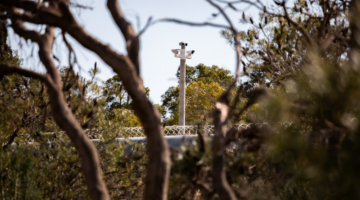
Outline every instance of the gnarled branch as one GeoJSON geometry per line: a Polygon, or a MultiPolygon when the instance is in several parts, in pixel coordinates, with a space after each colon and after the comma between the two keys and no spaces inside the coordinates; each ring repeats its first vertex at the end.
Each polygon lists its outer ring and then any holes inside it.
{"type": "Polygon", "coordinates": [[[70,35],[84,47],[95,53],[119,75],[127,92],[131,96],[135,112],[140,119],[145,131],[147,135],[147,152],[149,156],[149,160],[144,197],[146,199],[166,199],[167,194],[169,171],[170,173],[170,159],[168,146],[163,134],[160,123],[160,114],[152,105],[146,95],[142,80],[138,73],[136,66],[129,56],[122,55],[117,53],[109,46],[102,43],[85,31],[77,22],[65,2],[60,1],[58,7],[48,7],[32,2],[27,5],[22,4],[23,0],[4,0],[1,4],[7,6],[14,6],[23,9],[28,12],[20,13],[11,13],[12,18],[21,20],[36,24],[45,24],[58,27],[70,35]]]}
{"type": "Polygon", "coordinates": [[[112,17],[124,36],[129,57],[135,66],[137,71],[137,74],[140,75],[140,69],[139,52],[140,46],[139,39],[135,33],[135,32],[132,26],[125,18],[121,10],[117,1],[118,0],[108,0],[107,2],[107,6],[112,16],[112,17]]]}

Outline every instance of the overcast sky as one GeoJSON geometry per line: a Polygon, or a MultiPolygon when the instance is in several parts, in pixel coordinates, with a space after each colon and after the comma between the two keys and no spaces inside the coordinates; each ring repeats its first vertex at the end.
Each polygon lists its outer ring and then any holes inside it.
{"type": "MultiPolygon", "coordinates": [[[[209,66],[214,65],[227,69],[234,73],[235,65],[235,52],[220,34],[220,29],[209,27],[192,27],[171,23],[157,23],[149,28],[141,37],[141,48],[140,53],[141,69],[141,73],[145,86],[150,88],[150,99],[155,103],[161,103],[161,95],[171,86],[177,86],[177,81],[175,75],[180,62],[179,58],[175,58],[171,50],[179,48],[179,42],[184,41],[188,43],[187,49],[196,51],[191,60],[186,60],[186,64],[193,66],[202,63],[209,66]]],[[[211,13],[217,13],[217,10],[203,0],[121,0],[120,4],[126,17],[133,25],[136,31],[139,32],[136,16],[139,16],[141,29],[146,23],[147,19],[151,16],[154,20],[162,18],[176,18],[191,21],[200,22],[209,21],[226,24],[222,17],[213,18],[211,13]]],[[[93,7],[93,10],[89,10],[75,11],[79,22],[83,25],[88,32],[120,53],[126,53],[125,48],[124,39],[113,21],[106,7],[106,0],[80,0],[84,3],[93,7]]],[[[96,55],[85,49],[75,41],[68,36],[69,39],[74,46],[78,61],[82,69],[81,74],[85,75],[87,70],[93,66],[95,61],[102,72],[99,76],[101,80],[106,80],[114,75],[113,71],[96,55]]],[[[36,58],[28,58],[31,53],[31,49],[23,41],[21,46],[19,38],[10,31],[10,40],[9,42],[13,49],[19,50],[21,56],[24,60],[23,67],[31,68],[41,71],[43,67],[36,58]]],[[[245,29],[244,25],[240,24],[241,12],[233,12],[229,9],[227,10],[234,24],[240,29],[245,29]]],[[[62,46],[55,46],[55,53],[58,57],[63,58],[67,55],[67,49],[62,46]]],[[[254,7],[245,12],[256,18],[258,12],[254,7]]],[[[66,59],[62,59],[59,65],[63,66],[68,64],[66,59]]],[[[37,49],[36,46],[33,51],[36,56],[37,49]]],[[[248,6],[243,5],[243,10],[248,6]]],[[[61,39],[58,39],[58,43],[61,43],[61,39]]]]}

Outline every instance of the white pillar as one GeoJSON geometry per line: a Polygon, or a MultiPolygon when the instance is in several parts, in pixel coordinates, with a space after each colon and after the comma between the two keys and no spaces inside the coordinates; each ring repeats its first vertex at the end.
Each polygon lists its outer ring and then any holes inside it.
{"type": "Polygon", "coordinates": [[[181,47],[181,49],[172,49],[173,54],[174,52],[175,57],[180,58],[180,85],[179,104],[179,124],[177,124],[181,127],[179,133],[181,134],[185,134],[185,103],[186,83],[186,59],[191,59],[191,55],[196,51],[192,50],[186,52],[185,50],[185,46],[187,46],[187,43],[181,42],[179,44],[181,47]]]}
{"type": "MultiPolygon", "coordinates": [[[[179,105],[179,126],[185,126],[185,102],[186,84],[186,59],[181,59],[180,62],[180,86],[179,105]]],[[[182,50],[184,49],[185,51],[185,46],[182,46],[182,50]]]]}

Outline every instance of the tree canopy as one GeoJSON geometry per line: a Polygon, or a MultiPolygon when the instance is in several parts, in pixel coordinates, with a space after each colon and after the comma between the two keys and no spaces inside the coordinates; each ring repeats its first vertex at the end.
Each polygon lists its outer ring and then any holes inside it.
{"type": "MultiPolygon", "coordinates": [[[[194,67],[192,67],[187,65],[186,68],[186,100],[185,104],[186,106],[185,110],[186,116],[186,124],[191,124],[197,122],[195,121],[203,120],[205,121],[209,119],[210,112],[214,107],[216,100],[225,90],[229,86],[233,80],[233,76],[231,74],[229,70],[222,69],[215,65],[210,67],[204,65],[204,64],[200,64],[194,67]]],[[[174,125],[178,124],[179,89],[179,86],[175,87],[169,87],[169,88],[162,97],[162,106],[166,109],[168,114],[170,114],[170,118],[167,121],[167,125],[174,125]]],[[[179,67],[176,76],[180,80],[180,69],[179,67]]]]}
{"type": "MultiPolygon", "coordinates": [[[[111,78],[105,81],[104,85],[101,89],[102,97],[105,102],[104,108],[106,113],[106,119],[112,121],[112,122],[121,124],[125,126],[130,127],[141,126],[141,122],[134,112],[132,105],[132,100],[130,95],[126,91],[123,86],[122,82],[119,76],[116,75],[111,78]]],[[[163,119],[165,119],[166,112],[162,106],[155,104],[155,108],[159,111],[163,119]]],[[[150,95],[150,89],[147,87],[145,87],[145,92],[147,97],[151,96],[150,95]]]]}
{"type": "MultiPolygon", "coordinates": [[[[221,87],[226,88],[231,84],[233,80],[233,76],[232,76],[230,71],[218,67],[218,66],[214,65],[210,67],[203,64],[199,64],[194,67],[188,66],[187,64],[186,69],[186,84],[188,85],[192,82],[196,82],[200,81],[206,84],[208,84],[214,82],[218,83],[221,87]]],[[[176,76],[179,81],[180,78],[180,66],[177,71],[176,76]]]]}

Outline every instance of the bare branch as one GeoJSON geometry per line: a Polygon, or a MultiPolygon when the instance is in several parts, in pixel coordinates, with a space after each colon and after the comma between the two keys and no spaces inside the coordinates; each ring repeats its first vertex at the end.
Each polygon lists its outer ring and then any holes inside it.
{"type": "Polygon", "coordinates": [[[253,2],[248,0],[231,1],[217,0],[216,0],[217,2],[231,4],[235,4],[246,3],[250,5],[254,6],[259,9],[262,10],[264,6],[262,2],[260,1],[253,2]]]}
{"type": "Polygon", "coordinates": [[[133,39],[136,35],[134,30],[129,22],[125,19],[123,14],[120,8],[117,0],[107,0],[107,6],[111,14],[113,19],[122,33],[126,41],[129,41],[133,39]]]}
{"type": "Polygon", "coordinates": [[[118,27],[121,31],[125,39],[127,48],[128,54],[131,60],[135,66],[137,71],[137,74],[140,75],[140,68],[139,53],[140,45],[139,41],[131,24],[125,19],[123,14],[117,1],[118,0],[108,0],[107,2],[107,6],[114,20],[118,27]]]}
{"type": "Polygon", "coordinates": [[[25,69],[15,65],[0,64],[0,78],[1,78],[5,75],[15,73],[22,75],[22,76],[34,78],[39,80],[47,84],[48,85],[46,86],[54,84],[52,82],[46,75],[35,72],[31,70],[25,69]]]}
{"type": "Polygon", "coordinates": [[[234,27],[232,22],[223,9],[219,6],[210,0],[207,0],[211,5],[217,8],[226,20],[230,27],[230,30],[233,31],[234,35],[236,32],[236,31],[235,27],[234,27]]]}
{"type": "Polygon", "coordinates": [[[82,5],[74,2],[68,2],[71,7],[81,8],[82,9],[86,9],[93,10],[93,7],[89,6],[82,5]]]}
{"type": "Polygon", "coordinates": [[[163,19],[157,20],[156,23],[157,21],[162,22],[174,22],[180,24],[192,26],[210,26],[218,28],[226,29],[230,29],[230,27],[228,26],[223,25],[219,24],[212,23],[208,22],[200,23],[184,21],[177,19],[165,18],[163,19]]]}
{"type": "Polygon", "coordinates": [[[11,25],[15,33],[16,33],[22,37],[26,40],[30,40],[36,43],[36,42],[40,41],[41,36],[40,35],[39,33],[35,31],[31,31],[26,28],[21,20],[12,20],[12,24],[11,25]]]}
{"type": "Polygon", "coordinates": [[[137,36],[139,38],[147,29],[152,23],[151,24],[152,18],[153,17],[149,17],[147,22],[145,26],[139,33],[137,36]]]}
{"type": "Polygon", "coordinates": [[[236,63],[236,72],[235,77],[233,82],[229,87],[226,92],[227,93],[229,93],[236,84],[240,75],[240,70],[241,54],[241,50],[240,41],[238,35],[238,33],[229,17],[228,16],[225,12],[220,6],[216,4],[212,1],[211,0],[207,0],[212,6],[216,7],[226,20],[229,25],[229,27],[228,29],[232,31],[233,35],[236,53],[237,62],[236,63]]]}
{"type": "Polygon", "coordinates": [[[53,61],[52,50],[54,38],[54,31],[55,27],[47,26],[45,30],[45,33],[41,36],[41,40],[37,42],[39,46],[39,50],[38,54],[41,61],[49,74],[56,85],[61,85],[61,78],[56,66],[54,62],[53,61]]]}
{"type": "MultiPolygon", "coordinates": [[[[41,60],[44,59],[44,62],[52,58],[44,58],[44,56],[48,56],[51,57],[52,45],[54,39],[53,30],[54,32],[53,27],[47,27],[44,35],[40,35],[38,32],[29,30],[23,25],[23,21],[22,21],[18,19],[12,19],[12,27],[15,33],[24,38],[25,39],[29,39],[38,44],[39,46],[39,55],[41,60]]],[[[45,67],[55,83],[56,84],[60,81],[60,77],[57,73],[57,69],[54,63],[48,63],[43,65],[45,66],[45,67]]]]}
{"type": "Polygon", "coordinates": [[[78,62],[77,61],[75,53],[71,45],[66,38],[66,35],[63,31],[62,33],[62,37],[64,42],[67,47],[69,52],[68,56],[68,60],[70,69],[73,69],[73,62],[71,61],[71,57],[73,54],[74,58],[74,63],[78,62]]]}

